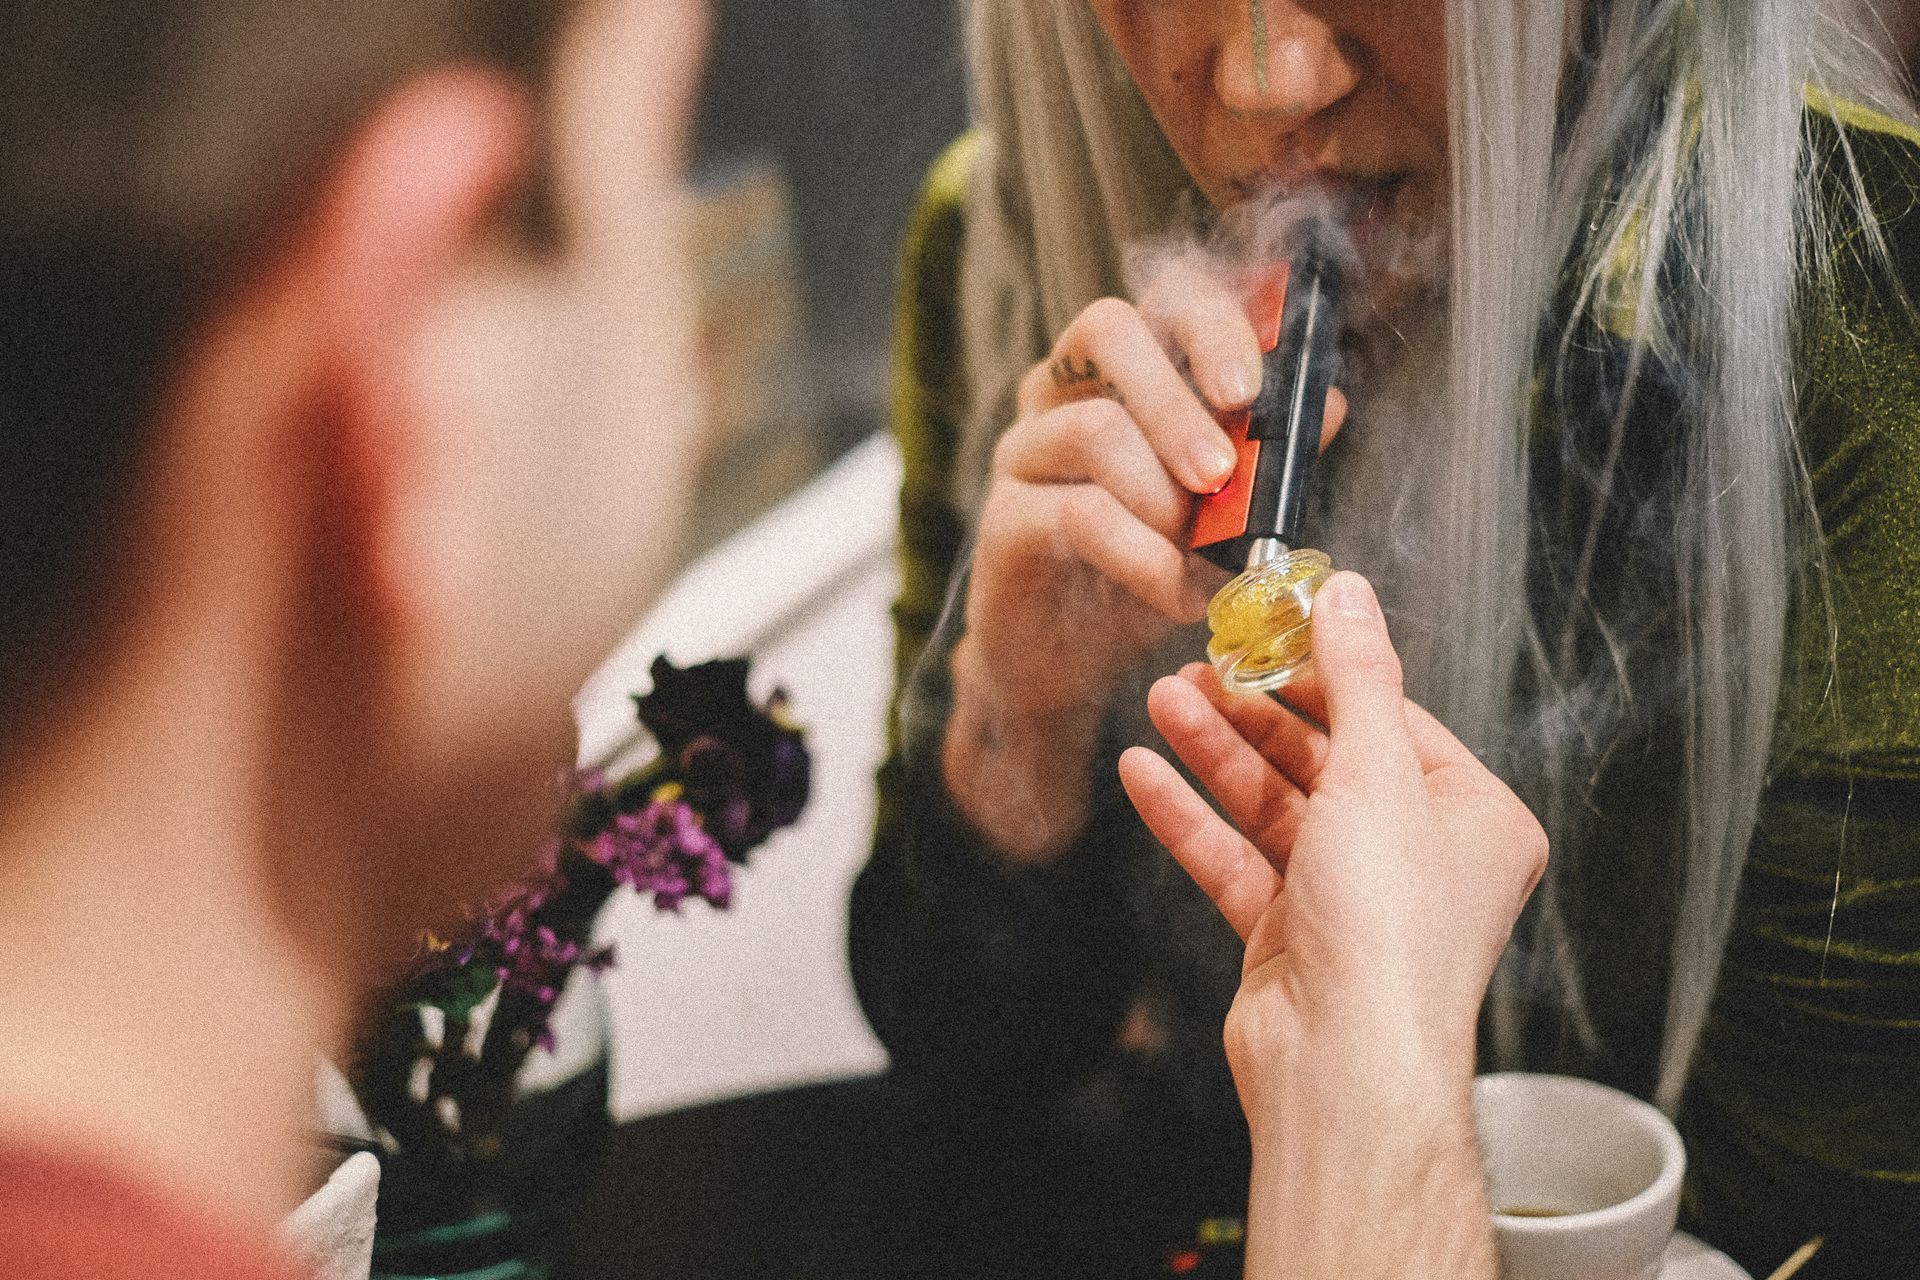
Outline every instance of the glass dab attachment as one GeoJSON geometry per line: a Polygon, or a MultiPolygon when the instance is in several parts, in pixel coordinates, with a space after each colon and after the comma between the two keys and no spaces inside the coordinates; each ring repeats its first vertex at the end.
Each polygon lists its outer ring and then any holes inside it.
{"type": "Polygon", "coordinates": [[[1313,549],[1290,550],[1272,538],[1256,546],[1248,568],[1229,582],[1212,598],[1207,615],[1212,634],[1207,652],[1223,685],[1232,692],[1258,692],[1279,688],[1310,672],[1312,665],[1310,617],[1314,595],[1334,570],[1328,555],[1313,549]]]}

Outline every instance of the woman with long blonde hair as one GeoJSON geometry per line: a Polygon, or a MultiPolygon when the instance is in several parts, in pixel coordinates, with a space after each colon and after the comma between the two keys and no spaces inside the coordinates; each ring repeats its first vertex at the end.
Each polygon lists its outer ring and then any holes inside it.
{"type": "Polygon", "coordinates": [[[1080,1141],[1153,1151],[1198,1184],[1246,1160],[1218,1038],[1240,953],[1120,802],[1110,763],[1139,718],[1141,672],[1185,645],[1213,579],[1185,552],[1184,521],[1228,466],[1212,414],[1250,399],[1256,352],[1233,299],[1200,276],[1128,276],[1142,246],[1303,184],[1358,212],[1361,272],[1371,243],[1438,239],[1428,281],[1409,292],[1378,281],[1349,372],[1350,419],[1327,452],[1315,540],[1378,582],[1414,697],[1525,797],[1553,838],[1554,862],[1492,987],[1482,1059],[1589,1074],[1649,1096],[1680,1119],[1693,1155],[1687,1223],[1756,1269],[1820,1233],[1863,1274],[1880,1274],[1920,1231],[1920,379],[1909,292],[1920,271],[1920,135],[1859,14],[1796,0],[975,0],[971,33],[982,126],[935,170],[910,246],[896,426],[907,454],[897,722],[874,857],[855,894],[853,961],[864,1003],[905,1078],[1067,1116],[1080,1141]]]}

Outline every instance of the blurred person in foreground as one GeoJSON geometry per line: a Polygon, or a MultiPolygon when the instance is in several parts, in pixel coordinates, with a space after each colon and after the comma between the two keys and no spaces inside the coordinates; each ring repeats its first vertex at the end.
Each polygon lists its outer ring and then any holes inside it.
{"type": "Polygon", "coordinates": [[[1245,1204],[1251,1152],[1220,1031],[1241,983],[1243,946],[1135,818],[1114,780],[1123,748],[1148,741],[1146,684],[1204,650],[1197,622],[1221,574],[1185,551],[1196,496],[1219,488],[1233,461],[1215,414],[1248,404],[1262,377],[1253,330],[1220,276],[1177,269],[1276,195],[1331,198],[1354,232],[1345,424],[1326,449],[1306,530],[1316,546],[1375,582],[1406,670],[1406,689],[1522,796],[1551,836],[1554,858],[1492,986],[1481,1060],[1593,1077],[1654,1100],[1678,1120],[1691,1152],[1682,1223],[1762,1275],[1815,1235],[1823,1274],[1877,1276],[1920,1263],[1920,471],[1920,131],[1894,71],[1851,3],[1772,0],[976,0],[970,31],[981,124],[935,167],[907,244],[894,421],[905,459],[894,735],[872,857],[854,892],[850,943],[858,992],[902,1084],[934,1102],[1047,1134],[1082,1221],[1143,1221],[1156,1198],[1185,1200],[1190,1225],[1245,1204]],[[1198,221],[1185,252],[1155,252],[1198,221]]]}
{"type": "Polygon", "coordinates": [[[572,752],[571,696],[662,582],[698,455],[699,406],[679,175],[706,19],[701,0],[598,0],[545,4],[213,0],[55,5],[8,0],[0,45],[0,993],[0,1270],[10,1277],[258,1277],[279,1274],[265,1232],[316,1184],[309,1129],[316,1055],[343,1049],[359,992],[408,959],[419,932],[520,870],[551,821],[572,752]]]}

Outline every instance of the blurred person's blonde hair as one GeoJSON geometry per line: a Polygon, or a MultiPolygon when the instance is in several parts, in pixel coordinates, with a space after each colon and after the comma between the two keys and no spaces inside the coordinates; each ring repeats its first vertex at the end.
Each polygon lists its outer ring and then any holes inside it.
{"type": "MultiPolygon", "coordinates": [[[[1851,6],[1777,0],[1448,0],[1452,202],[1444,396],[1437,409],[1389,428],[1414,433],[1397,443],[1355,445],[1393,463],[1338,468],[1346,519],[1409,519],[1392,543],[1420,566],[1350,565],[1389,575],[1410,692],[1519,783],[1554,837],[1556,862],[1494,990],[1496,1052],[1517,1055],[1516,991],[1546,987],[1590,1041],[1575,952],[1555,890],[1573,871],[1599,749],[1587,739],[1633,701],[1633,653],[1583,657],[1568,638],[1605,621],[1585,610],[1603,520],[1641,380],[1656,363],[1685,368],[1673,524],[1658,571],[1676,615],[1668,695],[1678,700],[1685,801],[1673,846],[1671,970],[1656,1096],[1675,1108],[1707,1016],[1763,789],[1781,696],[1788,613],[1804,587],[1820,598],[1819,529],[1796,440],[1792,335],[1797,287],[1826,263],[1833,238],[1819,203],[1803,110],[1809,86],[1907,120],[1912,116],[1886,57],[1862,39],[1851,6]],[[1560,616],[1537,616],[1528,599],[1530,541],[1543,517],[1530,494],[1535,392],[1564,376],[1570,353],[1561,339],[1583,321],[1615,330],[1631,316],[1595,493],[1594,516],[1560,616]]],[[[1013,421],[1013,388],[1075,314],[1100,296],[1123,293],[1126,249],[1164,229],[1190,183],[1084,0],[974,0],[971,51],[985,140],[969,197],[962,282],[962,339],[971,390],[956,497],[970,508],[981,499],[993,439],[1013,421]]],[[[1857,169],[1849,223],[1877,236],[1857,169]]]]}

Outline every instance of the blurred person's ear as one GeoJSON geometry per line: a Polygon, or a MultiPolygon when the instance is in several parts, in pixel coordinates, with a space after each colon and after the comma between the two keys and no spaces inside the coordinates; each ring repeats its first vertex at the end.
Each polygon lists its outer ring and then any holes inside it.
{"type": "MultiPolygon", "coordinates": [[[[511,81],[488,73],[464,69],[423,76],[395,90],[366,116],[321,176],[308,207],[289,218],[188,354],[170,413],[182,469],[159,476],[163,502],[218,500],[222,480],[263,486],[274,496],[280,521],[311,516],[294,537],[325,538],[332,586],[371,605],[380,622],[404,629],[417,603],[435,595],[436,556],[419,544],[431,522],[430,453],[446,447],[418,385],[419,354],[443,301],[491,239],[494,211],[529,161],[531,106],[511,81]],[[216,457],[255,471],[243,478],[207,465],[216,457]]],[[[259,538],[267,537],[267,510],[252,512],[259,538]]],[[[226,521],[241,538],[244,516],[226,521]]],[[[286,546],[283,553],[300,557],[311,549],[286,546]]]]}
{"type": "Polygon", "coordinates": [[[309,225],[312,279],[328,302],[312,319],[331,328],[315,336],[328,349],[319,390],[334,437],[331,442],[360,525],[337,530],[364,553],[367,595],[387,621],[405,629],[412,611],[458,586],[441,579],[458,572],[435,547],[431,450],[450,447],[418,389],[418,358],[439,305],[465,275],[491,236],[494,210],[527,163],[531,144],[530,107],[518,90],[503,80],[473,71],[427,77],[398,91],[369,117],[335,168],[309,225]]]}
{"type": "MultiPolygon", "coordinates": [[[[144,559],[160,570],[147,585],[164,631],[199,651],[173,665],[194,670],[205,696],[234,708],[225,737],[246,729],[259,735],[277,881],[287,923],[320,951],[354,935],[391,954],[430,913],[447,911],[503,869],[483,856],[390,860],[397,828],[419,830],[442,797],[426,770],[409,697],[453,607],[447,601],[486,568],[460,552],[444,511],[447,456],[463,449],[462,423],[449,422],[421,387],[422,351],[437,343],[448,299],[494,250],[498,207],[530,160],[533,107],[507,78],[467,70],[432,73],[401,85],[367,114],[319,177],[307,206],[284,225],[188,350],[168,408],[167,442],[151,487],[153,516],[144,559]]],[[[475,821],[494,818],[502,839],[527,850],[545,818],[534,805],[475,810],[475,821]]],[[[528,770],[550,785],[551,764],[528,770]]]]}

